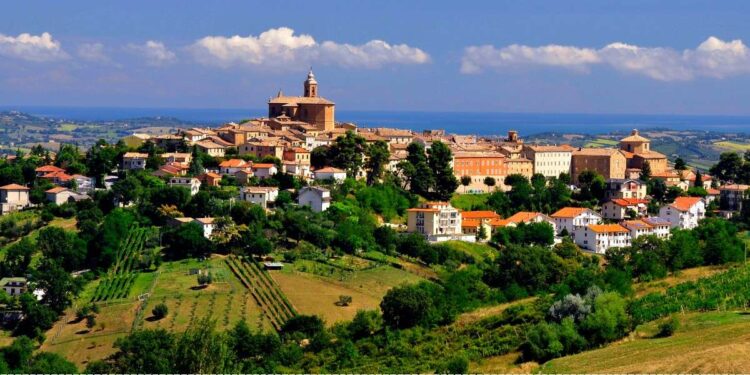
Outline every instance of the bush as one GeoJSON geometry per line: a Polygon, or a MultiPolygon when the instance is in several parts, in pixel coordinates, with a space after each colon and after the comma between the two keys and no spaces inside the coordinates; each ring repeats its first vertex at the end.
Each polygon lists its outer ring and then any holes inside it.
{"type": "Polygon", "coordinates": [[[667,321],[663,322],[659,325],[659,330],[656,337],[670,337],[676,332],[679,327],[679,319],[673,315],[667,321]]]}
{"type": "Polygon", "coordinates": [[[439,365],[435,371],[436,374],[464,374],[468,373],[469,365],[469,361],[465,355],[457,355],[447,360],[439,365]]]}
{"type": "Polygon", "coordinates": [[[202,273],[197,276],[198,285],[202,286],[206,286],[212,283],[212,275],[209,273],[202,273]]]}
{"type": "Polygon", "coordinates": [[[339,306],[349,306],[351,303],[353,299],[351,296],[345,295],[340,295],[337,304],[339,306]]]}
{"type": "Polygon", "coordinates": [[[167,316],[168,312],[168,307],[163,303],[156,305],[152,310],[153,317],[157,319],[157,320],[162,319],[167,316]]]}

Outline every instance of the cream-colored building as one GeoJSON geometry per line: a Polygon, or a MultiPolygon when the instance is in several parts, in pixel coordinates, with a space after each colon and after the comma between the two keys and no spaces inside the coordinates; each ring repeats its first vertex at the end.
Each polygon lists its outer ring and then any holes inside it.
{"type": "Polygon", "coordinates": [[[527,144],[523,146],[522,156],[532,161],[534,174],[541,174],[548,178],[557,177],[562,173],[570,173],[570,169],[572,154],[574,148],[568,145],[531,145],[527,144]]]}
{"type": "Polygon", "coordinates": [[[11,184],[0,187],[0,209],[2,214],[4,214],[22,209],[30,205],[29,196],[29,188],[18,184],[11,184]]]}
{"type": "Polygon", "coordinates": [[[431,241],[440,241],[442,237],[449,239],[453,236],[459,236],[462,234],[461,217],[461,213],[447,202],[425,202],[418,208],[407,209],[407,231],[413,233],[419,233],[424,235],[431,241]]]}

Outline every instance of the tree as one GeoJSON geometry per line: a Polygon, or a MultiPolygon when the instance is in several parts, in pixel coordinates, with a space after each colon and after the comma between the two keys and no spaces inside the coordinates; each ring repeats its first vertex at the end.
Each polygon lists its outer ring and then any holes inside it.
{"type": "Polygon", "coordinates": [[[197,223],[191,222],[180,226],[174,229],[166,231],[163,235],[163,242],[167,254],[174,259],[180,259],[188,257],[196,257],[211,253],[213,249],[213,245],[204,235],[203,227],[197,223]]]}
{"type": "Polygon", "coordinates": [[[87,316],[86,317],[86,326],[89,330],[93,329],[96,325],[96,319],[95,315],[91,314],[87,316]]]}
{"type": "Polygon", "coordinates": [[[319,169],[331,165],[329,158],[329,147],[325,146],[318,146],[313,149],[310,156],[311,162],[311,166],[315,169],[319,169]]]}
{"type": "Polygon", "coordinates": [[[45,292],[43,301],[58,314],[62,313],[65,309],[71,305],[73,297],[81,291],[81,280],[73,278],[55,259],[44,258],[37,267],[34,277],[37,287],[45,292]]]}
{"type": "Polygon", "coordinates": [[[78,270],[83,268],[87,253],[86,243],[80,239],[76,233],[71,231],[67,231],[61,228],[49,226],[42,229],[38,232],[37,245],[45,257],[57,260],[65,270],[70,271],[78,270]]]}
{"type": "Polygon", "coordinates": [[[651,177],[652,172],[651,169],[650,164],[648,161],[644,161],[642,165],[641,171],[640,174],[640,180],[645,181],[643,182],[648,182],[651,177]]]}
{"type": "Polygon", "coordinates": [[[320,317],[313,315],[298,315],[291,318],[284,323],[280,330],[283,335],[288,336],[298,333],[302,335],[305,338],[311,338],[325,331],[325,325],[323,321],[320,317]]]}
{"type": "Polygon", "coordinates": [[[677,157],[675,160],[674,167],[675,170],[682,171],[687,169],[687,167],[686,163],[681,157],[677,157]]]}
{"type": "Polygon", "coordinates": [[[124,204],[138,201],[143,195],[144,189],[140,180],[133,175],[128,175],[125,179],[119,180],[112,185],[112,190],[118,202],[124,204]]]}
{"type": "Polygon", "coordinates": [[[188,174],[192,176],[198,176],[206,172],[202,160],[201,153],[198,149],[197,146],[193,146],[192,155],[191,161],[189,165],[188,174]]]}
{"type": "MultiPolygon", "coordinates": [[[[332,166],[346,170],[348,178],[355,178],[363,165],[363,155],[366,149],[366,140],[361,136],[355,133],[349,129],[344,136],[339,136],[329,150],[328,155],[332,166]]],[[[382,155],[377,156],[382,158],[382,155]]]]}
{"type": "Polygon", "coordinates": [[[466,187],[470,185],[472,180],[470,176],[467,176],[465,175],[460,178],[460,182],[461,184],[464,188],[464,194],[466,191],[466,187]]]}
{"type": "Polygon", "coordinates": [[[70,374],[79,372],[75,365],[63,357],[56,353],[44,352],[39,352],[32,358],[30,366],[23,372],[35,374],[70,374]]]}
{"type": "Polygon", "coordinates": [[[176,369],[173,353],[175,349],[175,336],[171,333],[163,329],[156,329],[152,330],[135,330],[130,334],[115,341],[114,346],[118,351],[110,357],[113,373],[175,373],[176,369]]]}
{"type": "Polygon", "coordinates": [[[484,178],[484,184],[488,187],[488,191],[491,191],[491,188],[495,186],[496,182],[495,178],[488,176],[484,178]]]}
{"type": "Polygon", "coordinates": [[[349,306],[353,300],[351,296],[347,295],[340,295],[337,304],[339,306],[349,306]]]}
{"type": "Polygon", "coordinates": [[[203,287],[207,286],[212,283],[213,279],[211,274],[207,272],[205,273],[202,272],[198,274],[197,279],[199,286],[203,287]]]}
{"type": "Polygon", "coordinates": [[[433,286],[423,282],[418,284],[406,285],[401,286],[390,289],[383,298],[380,304],[384,322],[388,325],[394,328],[409,328],[418,325],[422,325],[427,326],[433,323],[436,315],[432,288],[433,286]]]}
{"type": "Polygon", "coordinates": [[[692,186],[696,187],[703,188],[703,179],[699,169],[696,169],[695,172],[695,176],[694,185],[692,186]]]}
{"type": "Polygon", "coordinates": [[[581,188],[581,200],[588,200],[595,199],[599,201],[603,200],[606,192],[606,181],[603,176],[592,170],[584,170],[578,177],[579,184],[581,188]]]}
{"type": "Polygon", "coordinates": [[[158,320],[162,319],[167,316],[168,312],[168,307],[163,303],[158,303],[152,310],[152,314],[156,320],[158,320]]]}
{"type": "Polygon", "coordinates": [[[366,151],[367,159],[365,166],[367,173],[367,184],[372,185],[381,179],[386,166],[388,163],[390,156],[389,145],[384,141],[379,140],[367,147],[366,151]]]}
{"type": "Polygon", "coordinates": [[[407,146],[408,155],[405,161],[399,163],[399,168],[405,177],[411,192],[415,194],[427,197],[434,183],[434,176],[429,164],[423,144],[413,142],[407,146]]]}
{"type": "Polygon", "coordinates": [[[228,342],[222,333],[216,331],[216,322],[205,318],[189,328],[183,335],[179,336],[174,349],[174,359],[180,359],[173,362],[177,373],[234,373],[238,372],[235,359],[228,342]]]}
{"type": "Polygon", "coordinates": [[[434,141],[431,146],[429,152],[429,166],[434,176],[434,184],[433,195],[437,200],[448,201],[458,187],[458,181],[453,173],[452,162],[452,153],[449,147],[440,141],[434,141]]]}
{"type": "Polygon", "coordinates": [[[745,163],[736,152],[725,152],[720,155],[719,162],[710,168],[711,175],[722,181],[733,181],[739,183],[739,180],[742,176],[743,164],[745,163]]]}

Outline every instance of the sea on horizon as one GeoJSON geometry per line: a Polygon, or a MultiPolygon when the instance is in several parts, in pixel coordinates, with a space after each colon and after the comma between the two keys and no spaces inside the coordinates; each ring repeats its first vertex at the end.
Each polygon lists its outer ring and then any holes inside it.
{"type": "MultiPolygon", "coordinates": [[[[356,111],[336,110],[336,121],[354,123],[361,127],[386,127],[410,129],[417,131],[428,129],[443,129],[448,133],[487,135],[504,135],[510,130],[517,130],[523,135],[543,133],[572,133],[595,134],[628,131],[635,128],[642,129],[662,128],[676,130],[695,130],[725,132],[750,133],[750,116],[718,116],[602,114],[499,113],[487,112],[421,112],[399,111],[356,111]]],[[[174,108],[137,108],[6,106],[0,105],[0,110],[15,110],[39,116],[80,121],[103,121],[150,117],[171,117],[195,124],[213,125],[250,118],[265,116],[266,111],[262,109],[196,109],[174,108]]]]}

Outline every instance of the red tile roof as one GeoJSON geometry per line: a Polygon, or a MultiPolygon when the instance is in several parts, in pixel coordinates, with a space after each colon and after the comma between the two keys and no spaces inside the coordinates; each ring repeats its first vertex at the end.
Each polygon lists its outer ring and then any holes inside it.
{"type": "Polygon", "coordinates": [[[0,187],[0,190],[30,190],[28,187],[17,184],[10,184],[0,187]]]}
{"type": "Polygon", "coordinates": [[[582,207],[564,207],[559,210],[551,215],[551,217],[556,218],[573,218],[587,211],[589,209],[582,207]]]}
{"type": "Polygon", "coordinates": [[[703,199],[699,197],[677,197],[671,206],[680,211],[687,211],[694,205],[703,199]]]}

